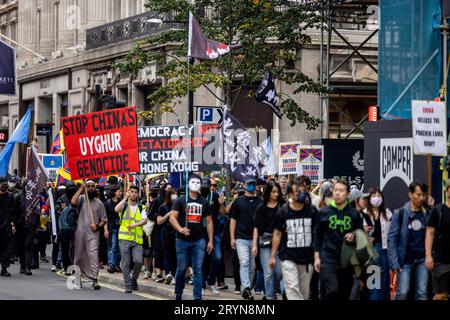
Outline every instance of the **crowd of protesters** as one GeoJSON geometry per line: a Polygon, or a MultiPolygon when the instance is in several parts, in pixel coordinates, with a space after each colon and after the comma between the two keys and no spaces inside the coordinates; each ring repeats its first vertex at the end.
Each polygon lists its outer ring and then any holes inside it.
{"type": "Polygon", "coordinates": [[[308,177],[267,176],[263,178],[248,178],[243,182],[231,182],[231,196],[225,198],[225,186],[218,178],[191,174],[186,185],[176,188],[163,177],[138,186],[116,177],[110,177],[105,185],[100,187],[92,179],[76,186],[72,181],[54,189],[57,235],[53,236],[48,192],[44,191],[41,195],[38,214],[26,211],[23,181],[15,177],[0,180],[0,240],[1,276],[11,276],[7,269],[11,263],[20,263],[20,272],[29,275],[42,263],[49,263],[46,253],[47,245],[52,244],[51,271],[61,271],[71,276],[74,264],[92,284],[92,290],[101,289],[98,282],[99,270],[105,268],[108,273],[123,273],[126,294],[138,290],[138,277],[174,287],[176,299],[181,300],[186,283],[193,284],[193,298],[201,300],[205,289],[216,295],[230,289],[226,283],[226,256],[231,258],[235,293],[250,301],[257,294],[264,294],[264,299],[306,300],[310,299],[333,300],[448,299],[450,277],[450,180],[445,183],[446,202],[436,205],[425,184],[415,181],[409,185],[409,201],[402,207],[391,211],[385,206],[383,193],[377,188],[371,188],[367,194],[341,180],[324,180],[313,188],[308,177]]]}

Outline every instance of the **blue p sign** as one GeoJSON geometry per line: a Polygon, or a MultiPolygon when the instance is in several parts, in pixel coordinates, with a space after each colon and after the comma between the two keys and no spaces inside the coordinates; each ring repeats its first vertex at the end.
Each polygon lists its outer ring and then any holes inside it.
{"type": "Polygon", "coordinates": [[[213,120],[213,109],[211,108],[201,108],[200,113],[200,121],[203,122],[212,122],[213,120]]]}

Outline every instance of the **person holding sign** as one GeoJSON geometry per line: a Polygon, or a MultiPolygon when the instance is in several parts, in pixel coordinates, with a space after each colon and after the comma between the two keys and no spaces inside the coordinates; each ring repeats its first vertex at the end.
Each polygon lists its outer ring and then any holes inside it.
{"type": "Polygon", "coordinates": [[[107,217],[104,205],[99,199],[99,195],[94,182],[90,180],[81,185],[80,189],[75,193],[71,200],[72,207],[77,207],[79,214],[74,241],[75,241],[74,264],[80,268],[81,272],[93,281],[92,290],[99,290],[100,286],[97,281],[99,272],[99,255],[98,255],[100,239],[98,230],[107,223],[107,217]]]}
{"type": "Polygon", "coordinates": [[[194,276],[193,296],[195,300],[202,300],[203,275],[202,268],[205,255],[205,248],[209,255],[214,249],[213,242],[213,225],[209,203],[200,195],[201,182],[201,178],[194,174],[190,176],[188,183],[189,189],[189,196],[178,198],[174,203],[169,220],[174,229],[177,230],[176,241],[177,266],[175,288],[176,300],[181,300],[185,282],[185,274],[190,260],[191,259],[194,276]],[[208,237],[209,240],[207,246],[203,231],[203,218],[206,218],[208,237]]]}
{"type": "Polygon", "coordinates": [[[135,290],[139,290],[137,280],[143,264],[143,240],[144,234],[143,227],[147,222],[147,216],[145,206],[138,204],[138,200],[139,188],[135,186],[131,186],[127,192],[125,197],[115,208],[116,212],[120,214],[120,220],[119,235],[118,235],[121,258],[121,262],[124,280],[126,288],[124,293],[131,293],[135,290]],[[132,261],[134,265],[132,279],[130,276],[130,267],[132,261]]]}

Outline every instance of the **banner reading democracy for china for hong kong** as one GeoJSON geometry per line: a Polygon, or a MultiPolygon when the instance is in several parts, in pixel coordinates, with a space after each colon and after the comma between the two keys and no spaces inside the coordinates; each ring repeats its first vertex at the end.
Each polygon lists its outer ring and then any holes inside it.
{"type": "Polygon", "coordinates": [[[138,172],[139,168],[136,109],[135,107],[122,108],[62,118],[61,125],[63,132],[68,162],[71,174],[73,180],[102,177],[110,175],[138,172]]]}

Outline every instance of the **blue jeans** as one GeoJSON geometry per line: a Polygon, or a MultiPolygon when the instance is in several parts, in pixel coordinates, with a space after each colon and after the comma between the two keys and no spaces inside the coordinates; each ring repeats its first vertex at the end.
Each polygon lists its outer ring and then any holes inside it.
{"type": "Polygon", "coordinates": [[[221,249],[222,235],[220,234],[218,235],[214,235],[213,240],[214,238],[214,249],[212,253],[208,281],[208,285],[213,285],[218,281],[217,277],[220,271],[220,267],[222,258],[222,247],[221,249]]]}
{"type": "Polygon", "coordinates": [[[108,253],[108,266],[111,267],[118,267],[120,263],[121,258],[119,245],[118,234],[119,230],[112,229],[109,234],[110,238],[108,253]]]}
{"type": "Polygon", "coordinates": [[[196,241],[188,241],[176,238],[176,245],[177,267],[176,273],[175,294],[177,300],[181,300],[184,287],[185,287],[185,275],[189,262],[192,261],[192,266],[194,278],[193,295],[195,300],[202,300],[203,278],[202,269],[206,247],[205,239],[200,239],[196,241]]]}
{"type": "Polygon", "coordinates": [[[240,275],[241,283],[244,289],[248,288],[252,288],[252,282],[254,278],[255,272],[255,258],[251,255],[252,244],[252,240],[236,239],[236,247],[239,260],[240,268],[240,275]]]}
{"type": "Polygon", "coordinates": [[[388,259],[387,249],[382,249],[382,243],[375,243],[375,249],[378,255],[378,260],[377,258],[376,264],[380,267],[381,271],[380,278],[381,276],[380,283],[380,289],[372,289],[370,293],[370,300],[390,300],[390,271],[388,259]]]}
{"type": "Polygon", "coordinates": [[[427,300],[427,292],[428,276],[428,272],[425,266],[425,259],[420,259],[415,261],[411,264],[405,264],[402,269],[398,276],[398,287],[397,292],[395,298],[397,300],[407,300],[410,287],[410,280],[413,275],[414,277],[416,289],[415,296],[415,300],[427,300]]]}
{"type": "Polygon", "coordinates": [[[268,300],[272,300],[276,298],[276,283],[280,283],[282,277],[281,268],[281,264],[277,254],[276,259],[276,265],[273,271],[269,266],[269,262],[271,255],[271,247],[264,247],[260,249],[260,259],[263,270],[264,275],[265,295],[268,300]]]}

